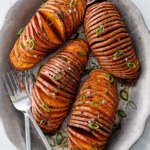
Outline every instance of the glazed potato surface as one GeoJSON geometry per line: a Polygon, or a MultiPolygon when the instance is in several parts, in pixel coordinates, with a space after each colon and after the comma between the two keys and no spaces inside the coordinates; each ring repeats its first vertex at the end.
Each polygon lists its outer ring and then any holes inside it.
{"type": "Polygon", "coordinates": [[[68,135],[69,149],[91,150],[102,150],[107,142],[112,132],[113,127],[118,104],[118,98],[117,87],[115,79],[107,72],[101,69],[98,69],[91,72],[88,79],[87,80],[83,85],[77,97],[72,111],[71,116],[68,127],[68,135]]]}
{"type": "Polygon", "coordinates": [[[73,101],[77,91],[80,80],[85,68],[87,63],[89,50],[87,44],[81,39],[76,39],[68,44],[64,49],[55,56],[53,58],[49,59],[47,63],[42,67],[40,71],[33,89],[32,108],[32,113],[34,118],[39,126],[40,126],[44,133],[51,133],[57,130],[65,118],[67,114],[71,104],[73,101]]]}
{"type": "Polygon", "coordinates": [[[10,62],[13,67],[18,70],[24,70],[32,67],[39,62],[49,54],[56,50],[58,48],[63,44],[65,43],[68,38],[72,35],[72,33],[76,31],[83,19],[84,14],[86,5],[86,2],[83,0],[72,1],[68,0],[48,0],[47,2],[40,7],[36,13],[25,27],[22,33],[16,42],[10,54],[10,62]]]}
{"type": "Polygon", "coordinates": [[[101,2],[90,6],[86,11],[85,19],[84,24],[84,29],[87,40],[90,47],[93,53],[101,67],[110,73],[119,78],[130,80],[132,80],[138,78],[139,72],[139,67],[140,65],[135,53],[131,38],[119,13],[115,6],[110,2],[101,2]]]}

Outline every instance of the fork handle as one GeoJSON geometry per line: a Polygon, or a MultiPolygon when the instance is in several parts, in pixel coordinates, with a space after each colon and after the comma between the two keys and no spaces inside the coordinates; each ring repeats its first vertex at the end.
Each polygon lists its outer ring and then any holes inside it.
{"type": "Polygon", "coordinates": [[[44,144],[47,149],[48,150],[52,150],[51,146],[50,145],[44,135],[40,128],[35,121],[32,115],[31,111],[28,111],[29,118],[30,118],[34,125],[40,137],[44,144]]]}
{"type": "Polygon", "coordinates": [[[25,135],[26,139],[26,150],[31,150],[31,143],[30,132],[30,128],[29,117],[27,113],[24,113],[25,121],[25,133],[26,137],[25,135]]]}

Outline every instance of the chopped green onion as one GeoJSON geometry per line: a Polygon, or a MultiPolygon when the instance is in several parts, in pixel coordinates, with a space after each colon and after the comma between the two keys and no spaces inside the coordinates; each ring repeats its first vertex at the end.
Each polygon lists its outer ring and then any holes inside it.
{"type": "Polygon", "coordinates": [[[89,68],[90,69],[85,69],[84,74],[88,74],[89,73],[93,70],[97,69],[99,67],[96,65],[89,68]]]}
{"type": "Polygon", "coordinates": [[[86,100],[86,96],[82,94],[79,99],[82,105],[83,104],[84,104],[86,100]]]}
{"type": "Polygon", "coordinates": [[[103,26],[100,26],[100,27],[96,29],[96,34],[99,35],[103,30],[103,26]]]}
{"type": "Polygon", "coordinates": [[[66,61],[66,58],[62,56],[60,58],[61,60],[66,61]]]}
{"type": "Polygon", "coordinates": [[[119,111],[118,109],[118,115],[123,118],[127,117],[127,115],[124,111],[120,109],[119,111]]]}
{"type": "Polygon", "coordinates": [[[48,26],[51,26],[54,22],[54,15],[51,17],[47,17],[46,20],[47,24],[48,22],[48,26]],[[49,24],[48,20],[49,22],[49,18],[51,18],[51,22],[49,24]]]}
{"type": "Polygon", "coordinates": [[[63,137],[63,139],[62,144],[66,144],[68,141],[67,137],[63,137]]]}
{"type": "Polygon", "coordinates": [[[22,77],[25,77],[25,71],[22,71],[22,77]]]}
{"type": "Polygon", "coordinates": [[[44,103],[42,103],[42,107],[46,112],[50,112],[50,108],[44,103]]]}
{"type": "Polygon", "coordinates": [[[44,126],[47,124],[47,120],[45,119],[44,119],[40,121],[40,124],[44,126]]]}
{"type": "Polygon", "coordinates": [[[130,107],[131,107],[136,110],[137,110],[137,106],[136,105],[133,101],[129,101],[128,103],[130,107]]]}
{"type": "Polygon", "coordinates": [[[32,80],[35,84],[36,81],[36,78],[34,74],[31,74],[32,78],[32,80]]]}
{"type": "Polygon", "coordinates": [[[95,147],[91,146],[90,145],[90,150],[97,150],[97,147],[93,146],[95,147]]]}
{"type": "Polygon", "coordinates": [[[132,69],[136,68],[136,64],[131,62],[129,62],[128,61],[127,66],[132,69]]]}
{"type": "Polygon", "coordinates": [[[52,137],[48,136],[47,141],[48,139],[48,144],[49,142],[50,146],[55,147],[56,144],[54,139],[52,137]]]}
{"type": "MultiPolygon", "coordinates": [[[[97,102],[93,102],[89,105],[94,106],[98,106],[102,105],[102,101],[101,99],[97,104],[97,102]]],[[[96,101],[97,101],[97,100],[96,99],[96,101]]]]}
{"type": "Polygon", "coordinates": [[[99,129],[99,125],[95,123],[88,123],[88,126],[93,129],[99,129]]]}
{"type": "Polygon", "coordinates": [[[21,45],[19,46],[24,47],[24,44],[22,43],[19,44],[21,45]]]}
{"type": "Polygon", "coordinates": [[[9,93],[6,93],[6,94],[10,99],[12,102],[16,101],[16,99],[14,95],[9,93]]]}
{"type": "Polygon", "coordinates": [[[38,70],[38,75],[40,71],[43,66],[42,64],[41,64],[38,70]]]}
{"type": "Polygon", "coordinates": [[[77,51],[78,55],[83,56],[87,55],[85,54],[87,53],[83,50],[79,50],[77,51]]]}
{"type": "Polygon", "coordinates": [[[23,31],[25,27],[22,28],[18,30],[20,31],[17,32],[17,36],[20,36],[23,31]]]}
{"type": "Polygon", "coordinates": [[[108,80],[112,83],[114,81],[113,74],[112,76],[109,72],[108,76],[108,80]]]}
{"type": "Polygon", "coordinates": [[[123,50],[117,50],[119,51],[115,52],[114,57],[116,57],[116,58],[122,55],[123,54],[123,50]]]}
{"type": "Polygon", "coordinates": [[[56,141],[57,145],[60,145],[64,139],[64,138],[61,132],[58,132],[56,136],[56,141]]]}
{"type": "Polygon", "coordinates": [[[35,40],[33,39],[31,39],[28,44],[28,46],[29,50],[33,50],[35,44],[35,40]]]}
{"type": "Polygon", "coordinates": [[[120,96],[123,100],[128,101],[128,95],[127,91],[123,90],[120,91],[120,96]]]}
{"type": "Polygon", "coordinates": [[[40,6],[41,6],[45,3],[43,1],[40,6]]]}
{"type": "Polygon", "coordinates": [[[59,86],[57,86],[57,89],[61,91],[66,92],[66,89],[62,88],[59,86]]]}
{"type": "Polygon", "coordinates": [[[63,77],[59,74],[56,74],[53,78],[53,80],[59,80],[63,77]]]}
{"type": "Polygon", "coordinates": [[[72,8],[76,5],[77,1],[78,0],[71,0],[70,4],[70,8],[72,8]]]}

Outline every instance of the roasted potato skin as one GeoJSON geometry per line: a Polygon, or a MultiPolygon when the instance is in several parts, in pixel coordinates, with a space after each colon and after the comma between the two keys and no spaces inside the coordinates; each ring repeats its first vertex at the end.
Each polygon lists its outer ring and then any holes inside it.
{"type": "Polygon", "coordinates": [[[15,44],[14,47],[10,53],[9,59],[12,66],[14,68],[18,70],[24,70],[32,67],[39,62],[48,55],[53,52],[63,44],[65,43],[67,39],[69,39],[79,26],[83,20],[86,4],[85,0],[77,0],[75,4],[72,8],[70,5],[71,1],[69,0],[48,0],[46,3],[41,6],[25,27],[23,31],[18,39],[15,44]]]}
{"type": "Polygon", "coordinates": [[[93,149],[102,150],[107,142],[110,135],[111,135],[115,119],[117,109],[118,105],[118,96],[116,80],[113,77],[113,80],[110,80],[110,74],[107,72],[101,69],[96,69],[90,73],[89,77],[86,81],[82,86],[74,104],[68,126],[68,133],[69,149],[78,149],[89,150],[93,149]]]}
{"type": "Polygon", "coordinates": [[[35,120],[44,133],[52,133],[56,131],[58,129],[65,118],[67,114],[71,104],[73,101],[76,94],[81,77],[82,76],[87,63],[89,50],[88,46],[83,40],[78,38],[78,39],[72,41],[60,52],[52,58],[48,60],[46,64],[42,67],[39,73],[35,84],[33,89],[32,108],[32,113],[35,120]]]}
{"type": "Polygon", "coordinates": [[[139,71],[140,65],[139,61],[136,56],[132,41],[132,40],[118,11],[116,7],[110,2],[100,2],[102,3],[97,3],[92,5],[87,8],[84,21],[84,31],[90,48],[97,59],[101,67],[115,76],[119,78],[124,79],[128,81],[131,81],[137,79],[139,75],[139,71]]]}

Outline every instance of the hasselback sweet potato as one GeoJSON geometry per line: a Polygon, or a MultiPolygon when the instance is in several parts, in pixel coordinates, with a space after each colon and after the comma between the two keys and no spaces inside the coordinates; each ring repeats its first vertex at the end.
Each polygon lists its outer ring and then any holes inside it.
{"type": "Polygon", "coordinates": [[[43,132],[48,133],[54,132],[60,126],[62,122],[65,118],[69,109],[70,105],[74,99],[74,97],[76,93],[80,79],[84,71],[84,69],[87,63],[88,56],[88,52],[89,50],[87,44],[81,39],[76,39],[68,44],[65,48],[54,57],[49,60],[48,61],[41,69],[38,76],[35,84],[33,90],[32,106],[32,110],[33,116],[36,121],[43,131],[43,132]]]}
{"type": "Polygon", "coordinates": [[[72,111],[71,116],[68,127],[68,133],[69,149],[91,150],[102,150],[105,146],[106,142],[107,142],[109,137],[111,134],[113,127],[116,113],[118,104],[118,98],[117,87],[116,82],[112,75],[105,71],[101,69],[98,69],[91,72],[88,79],[87,80],[83,85],[77,97],[72,111]]]}
{"type": "Polygon", "coordinates": [[[48,0],[47,2],[40,7],[36,13],[31,19],[24,29],[22,33],[16,42],[10,54],[10,60],[11,64],[14,68],[18,70],[22,70],[27,69],[32,67],[37,63],[41,61],[42,59],[62,45],[72,34],[79,26],[83,19],[84,14],[85,10],[86,4],[85,0],[48,0]]]}
{"type": "Polygon", "coordinates": [[[85,33],[88,43],[99,63],[101,67],[109,72],[115,76],[119,78],[125,79],[129,81],[137,78],[139,73],[139,67],[140,65],[135,53],[131,38],[127,31],[124,23],[116,7],[110,2],[100,2],[102,3],[97,3],[92,5],[87,9],[84,22],[84,29],[85,33]]]}

